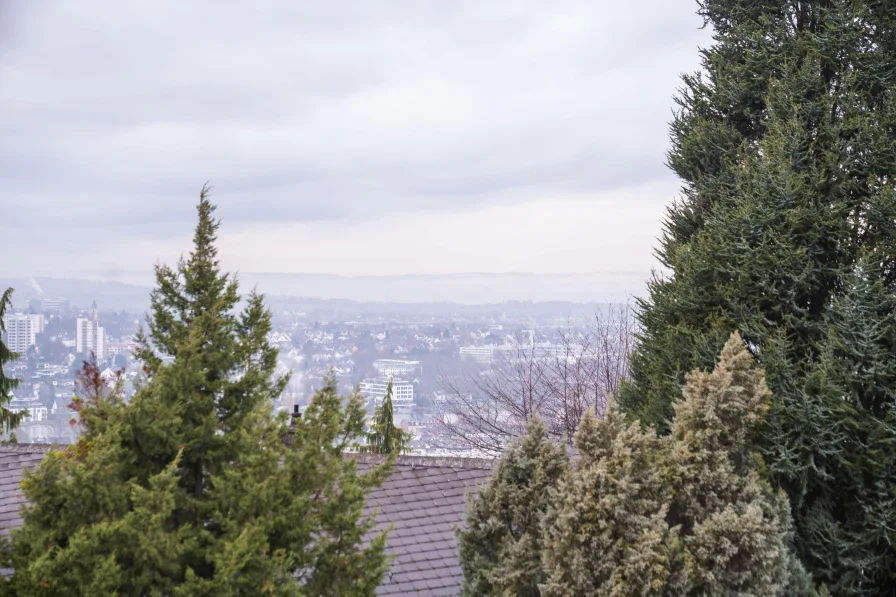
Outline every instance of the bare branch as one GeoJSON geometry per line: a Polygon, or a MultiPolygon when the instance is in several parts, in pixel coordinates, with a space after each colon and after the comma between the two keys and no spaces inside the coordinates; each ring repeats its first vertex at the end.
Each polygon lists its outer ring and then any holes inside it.
{"type": "Polygon", "coordinates": [[[512,343],[496,348],[490,368],[483,371],[468,371],[459,378],[441,374],[438,381],[445,395],[444,402],[436,405],[438,426],[454,445],[492,453],[499,452],[506,441],[523,433],[530,418],[536,414],[544,420],[551,435],[557,439],[570,442],[580,419],[586,410],[593,407],[599,416],[603,414],[608,398],[616,393],[620,385],[629,375],[629,357],[632,351],[637,324],[630,303],[611,304],[585,318],[584,324],[574,325],[569,319],[566,325],[555,330],[550,341],[535,341],[535,331],[517,336],[512,343]]]}

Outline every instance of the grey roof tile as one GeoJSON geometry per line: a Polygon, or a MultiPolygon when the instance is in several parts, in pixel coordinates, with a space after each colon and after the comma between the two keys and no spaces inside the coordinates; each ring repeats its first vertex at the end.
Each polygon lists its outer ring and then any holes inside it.
{"type": "MultiPolygon", "coordinates": [[[[390,567],[393,576],[386,575],[378,591],[378,595],[407,595],[448,596],[459,594],[462,577],[458,556],[455,529],[462,526],[467,492],[475,489],[487,480],[491,473],[492,460],[404,456],[398,458],[390,477],[368,497],[366,515],[375,511],[380,530],[390,523],[394,526],[387,539],[387,552],[394,557],[390,567]]],[[[360,456],[358,467],[362,472],[380,460],[374,456],[360,456]]]]}
{"type": "Polygon", "coordinates": [[[43,444],[0,444],[0,533],[8,534],[10,529],[19,527],[23,523],[19,512],[24,501],[24,497],[21,491],[21,483],[24,469],[33,467],[42,460],[44,456],[53,446],[43,444]]]}

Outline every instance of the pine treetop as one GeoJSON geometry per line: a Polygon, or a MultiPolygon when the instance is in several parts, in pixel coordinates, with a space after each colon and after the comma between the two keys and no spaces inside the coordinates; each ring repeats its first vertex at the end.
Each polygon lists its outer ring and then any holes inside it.
{"type": "Polygon", "coordinates": [[[120,379],[107,383],[93,361],[83,368],[75,401],[83,432],[77,444],[51,453],[39,467],[25,475],[23,490],[28,503],[23,513],[24,525],[13,534],[12,587],[19,595],[46,592],[62,596],[119,594],[254,595],[259,593],[374,596],[386,566],[385,533],[375,533],[373,518],[363,516],[365,495],[385,478],[392,460],[359,475],[355,462],[342,456],[364,441],[365,411],[357,395],[342,401],[333,378],[314,396],[304,417],[293,426],[294,440],[286,445],[286,416],[274,416],[272,409],[287,380],[276,377],[277,351],[267,340],[272,318],[261,294],[251,291],[240,309],[237,281],[222,271],[216,257],[214,208],[204,187],[200,198],[193,251],[174,268],[158,265],[147,326],[137,355],[145,364],[143,379],[131,401],[122,400],[120,379]]]}
{"type": "Polygon", "coordinates": [[[755,450],[755,436],[768,411],[770,394],[763,373],[755,367],[753,358],[739,334],[734,332],[724,346],[716,368],[712,373],[694,372],[688,374],[686,384],[683,390],[683,399],[674,404],[675,416],[671,432],[676,441],[700,445],[705,449],[722,450],[744,461],[749,453],[755,450]]]}
{"type": "Polygon", "coordinates": [[[378,454],[398,454],[409,453],[411,449],[408,444],[414,436],[394,424],[393,403],[393,387],[391,379],[387,386],[387,390],[381,404],[375,408],[373,428],[368,434],[367,443],[360,447],[360,451],[378,454]]]}
{"type": "Polygon", "coordinates": [[[786,496],[771,489],[757,450],[749,441],[763,421],[770,398],[762,370],[757,367],[738,334],[731,335],[712,373],[690,373],[672,422],[672,434],[660,436],[635,422],[626,426],[624,417],[611,403],[603,420],[586,413],[575,439],[582,458],[562,479],[546,515],[544,565],[547,578],[541,594],[547,596],[581,595],[770,595],[803,594],[808,585],[801,567],[790,550],[790,516],[786,496]]]}

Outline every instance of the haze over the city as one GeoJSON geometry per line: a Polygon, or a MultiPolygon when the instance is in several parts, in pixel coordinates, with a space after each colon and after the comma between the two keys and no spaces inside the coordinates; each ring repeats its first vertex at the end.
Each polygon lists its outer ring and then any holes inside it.
{"type": "MultiPolygon", "coordinates": [[[[665,208],[677,195],[678,183],[664,165],[669,121],[679,74],[698,67],[697,47],[709,41],[690,0],[652,0],[636,11],[614,2],[490,3],[265,3],[255,5],[162,1],[149,13],[116,2],[4,2],[0,42],[0,166],[3,244],[16,248],[16,259],[4,260],[0,277],[81,277],[146,282],[154,262],[174,262],[189,242],[198,190],[209,179],[224,224],[220,241],[223,265],[232,270],[353,276],[359,300],[385,299],[365,285],[370,276],[477,273],[588,274],[544,279],[553,290],[533,298],[591,300],[639,292],[655,263],[652,252],[665,208]]],[[[453,286],[451,299],[478,299],[453,286]]],[[[413,300],[436,300],[438,292],[426,291],[413,300]]],[[[526,298],[509,286],[502,298],[526,298]]]]}

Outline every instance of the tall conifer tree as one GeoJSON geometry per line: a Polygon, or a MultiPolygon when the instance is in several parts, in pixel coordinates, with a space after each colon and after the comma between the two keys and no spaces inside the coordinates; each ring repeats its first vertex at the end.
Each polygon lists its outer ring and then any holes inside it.
{"type": "Polygon", "coordinates": [[[215,244],[218,225],[205,188],[200,199],[192,254],[174,269],[158,265],[147,335],[137,356],[144,364],[145,379],[130,403],[122,401],[119,385],[109,386],[92,363],[85,366],[77,406],[84,432],[76,445],[52,453],[22,482],[25,496],[24,526],[13,534],[15,572],[10,585],[18,594],[87,595],[373,595],[385,568],[384,533],[364,541],[374,522],[361,515],[366,492],[384,479],[389,463],[360,476],[353,461],[341,457],[364,441],[364,409],[356,396],[343,403],[331,378],[313,398],[305,417],[293,427],[293,441],[286,442],[285,418],[272,416],[272,403],[287,382],[275,376],[277,353],[267,340],[272,320],[260,294],[251,293],[240,311],[236,280],[220,271],[215,244]]]}
{"type": "Polygon", "coordinates": [[[853,458],[855,444],[874,436],[878,462],[890,462],[896,449],[896,429],[889,422],[892,399],[883,398],[896,383],[887,366],[870,375],[843,366],[846,358],[896,353],[890,333],[875,335],[875,350],[856,334],[835,334],[831,328],[845,319],[863,317],[865,329],[889,325],[892,315],[868,308],[861,312],[835,311],[835,306],[857,299],[854,275],[861,258],[875,265],[861,274],[881,304],[891,304],[896,288],[896,10],[893,3],[880,0],[699,0],[699,12],[714,31],[714,43],[702,52],[703,72],[685,77],[673,124],[669,165],[683,181],[682,198],[669,209],[658,257],[670,275],[655,277],[640,312],[643,334],[632,363],[632,383],[620,393],[620,406],[643,422],[667,431],[673,414],[672,402],[690,369],[707,368],[731,329],[737,329],[766,369],[774,398],[763,443],[774,482],[787,489],[793,510],[800,556],[815,576],[839,594],[891,595],[896,585],[894,542],[883,538],[881,520],[891,520],[896,486],[868,459],[853,458]],[[861,508],[852,500],[864,495],[861,508]]]}

